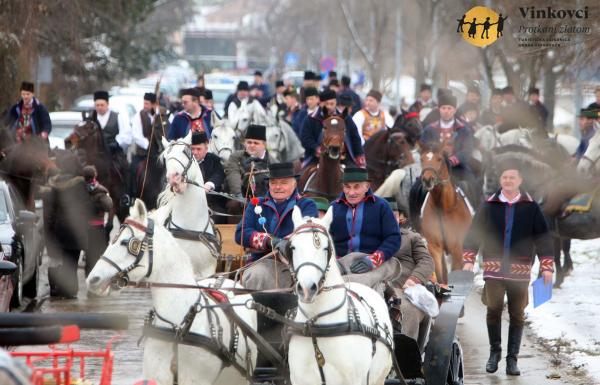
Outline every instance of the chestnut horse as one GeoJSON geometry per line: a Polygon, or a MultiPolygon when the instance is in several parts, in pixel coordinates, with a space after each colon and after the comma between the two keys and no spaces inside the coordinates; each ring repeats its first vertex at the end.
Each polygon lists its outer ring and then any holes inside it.
{"type": "Polygon", "coordinates": [[[414,162],[411,151],[411,147],[404,132],[389,129],[391,130],[381,130],[375,134],[365,142],[364,149],[366,159],[367,167],[371,181],[371,186],[375,192],[379,187],[392,172],[414,162]]]}
{"type": "Polygon", "coordinates": [[[330,200],[334,199],[342,192],[341,180],[343,172],[341,162],[345,156],[345,146],[344,142],[345,134],[345,122],[343,116],[330,116],[323,120],[323,140],[320,148],[321,152],[318,165],[308,166],[302,175],[299,188],[306,196],[313,197],[324,197],[330,200]]]}
{"type": "Polygon", "coordinates": [[[128,171],[127,162],[123,153],[112,156],[109,149],[105,148],[103,136],[100,128],[97,123],[90,119],[84,117],[84,120],[75,127],[73,132],[65,140],[65,147],[74,151],[79,155],[82,165],[94,165],[98,173],[98,181],[107,188],[113,201],[113,208],[109,216],[109,224],[112,224],[115,213],[121,223],[128,215],[128,206],[120,201],[127,195],[127,176],[128,171]]]}
{"type": "Polygon", "coordinates": [[[440,145],[423,146],[420,153],[422,169],[421,177],[423,188],[428,192],[421,211],[421,231],[427,242],[429,251],[433,258],[435,266],[435,272],[438,282],[447,283],[448,270],[444,257],[445,253],[451,255],[452,259],[451,268],[457,270],[462,268],[463,242],[471,225],[472,217],[471,211],[467,202],[451,182],[448,161],[440,145]]]}

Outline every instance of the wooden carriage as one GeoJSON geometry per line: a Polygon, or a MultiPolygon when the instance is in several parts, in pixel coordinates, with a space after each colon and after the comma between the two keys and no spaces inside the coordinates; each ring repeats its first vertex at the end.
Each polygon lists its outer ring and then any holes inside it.
{"type": "Polygon", "coordinates": [[[219,237],[221,241],[221,254],[219,257],[217,264],[217,272],[229,272],[238,269],[246,264],[248,256],[243,247],[239,245],[235,242],[235,238],[236,224],[216,224],[215,226],[218,232],[219,237]]]}

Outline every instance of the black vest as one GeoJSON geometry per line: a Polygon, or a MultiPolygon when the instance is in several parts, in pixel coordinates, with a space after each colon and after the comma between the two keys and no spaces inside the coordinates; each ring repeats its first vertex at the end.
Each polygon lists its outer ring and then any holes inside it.
{"type": "MultiPolygon", "coordinates": [[[[118,113],[110,110],[109,114],[109,118],[105,127],[101,129],[105,145],[110,148],[111,143],[117,143],[116,137],[119,133],[119,128],[118,113]]],[[[97,113],[94,114],[97,125],[101,127],[97,119],[97,113]]]]}
{"type": "MultiPolygon", "coordinates": [[[[151,122],[150,118],[146,112],[143,110],[139,112],[141,119],[143,136],[148,139],[150,152],[153,157],[157,157],[162,151],[162,146],[161,141],[162,135],[161,118],[159,115],[155,115],[154,121],[151,122]],[[152,134],[152,130],[154,130],[154,134],[152,134]]],[[[149,151],[136,146],[136,155],[141,156],[146,156],[149,151]]],[[[166,124],[168,121],[166,116],[162,116],[162,125],[166,124]]]]}

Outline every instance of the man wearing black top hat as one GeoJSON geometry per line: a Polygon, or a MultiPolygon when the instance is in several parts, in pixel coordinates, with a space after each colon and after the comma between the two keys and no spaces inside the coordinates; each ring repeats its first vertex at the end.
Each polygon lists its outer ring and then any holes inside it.
{"type": "MultiPolygon", "coordinates": [[[[166,110],[158,105],[156,93],[144,93],[143,109],[132,118],[132,126],[133,142],[136,146],[132,157],[131,166],[131,197],[138,197],[141,187],[138,182],[140,178],[143,179],[144,173],[148,175],[154,175],[159,166],[157,161],[159,156],[163,149],[161,139],[168,126],[168,120],[166,110]],[[144,162],[148,157],[148,173],[139,167],[144,164],[144,162]]],[[[147,206],[150,210],[153,206],[150,202],[154,201],[156,197],[147,199],[147,206]]],[[[157,179],[147,178],[147,183],[158,183],[157,179]]]]}
{"type": "Polygon", "coordinates": [[[243,101],[251,102],[250,95],[250,87],[246,81],[240,81],[237,86],[236,93],[229,96],[225,103],[224,107],[225,113],[225,117],[231,119],[235,117],[237,112],[243,101]]]}
{"type": "Polygon", "coordinates": [[[175,116],[168,130],[167,135],[167,140],[174,140],[185,137],[190,130],[194,132],[198,131],[205,132],[210,139],[212,129],[211,122],[210,110],[200,104],[200,91],[196,88],[191,88],[182,91],[181,101],[184,109],[175,116]]]}
{"type": "MultiPolygon", "coordinates": [[[[230,193],[241,197],[260,196],[264,195],[268,189],[267,179],[268,173],[268,165],[273,162],[266,148],[266,126],[250,124],[247,129],[245,136],[244,145],[245,149],[233,152],[225,165],[226,182],[230,193]]],[[[234,205],[236,201],[228,201],[228,207],[234,205]]]]}
{"type": "Polygon", "coordinates": [[[40,103],[38,99],[34,97],[34,87],[33,83],[23,81],[20,88],[21,100],[10,109],[5,119],[9,128],[19,141],[33,135],[38,135],[46,139],[51,131],[52,126],[48,111],[44,105],[40,103]]]}
{"type": "Polygon", "coordinates": [[[275,84],[275,95],[272,96],[270,100],[270,108],[274,115],[280,117],[285,116],[287,109],[285,98],[286,87],[283,80],[277,80],[275,84]]]}
{"type": "MultiPolygon", "coordinates": [[[[263,196],[259,198],[256,205],[252,203],[248,204],[242,220],[237,224],[235,239],[237,243],[252,250],[251,261],[257,261],[273,250],[281,250],[287,242],[283,239],[294,231],[292,212],[295,206],[299,207],[303,216],[318,217],[318,212],[315,202],[300,195],[297,189],[297,176],[292,163],[274,163],[269,165],[268,192],[263,196]],[[264,225],[259,222],[260,217],[266,218],[264,225]]],[[[242,278],[242,284],[247,288],[260,290],[278,288],[290,287],[292,283],[289,266],[277,261],[272,257],[268,257],[245,271],[242,278]]]]}
{"type": "Polygon", "coordinates": [[[93,98],[95,109],[92,114],[92,118],[100,127],[104,138],[104,142],[111,154],[125,153],[128,147],[132,142],[132,133],[128,118],[123,114],[111,110],[109,106],[109,95],[107,91],[95,91],[93,98]]]}
{"type": "Polygon", "coordinates": [[[339,116],[343,118],[345,123],[345,136],[344,141],[346,149],[346,163],[356,165],[360,167],[366,167],[366,162],[360,137],[357,128],[352,119],[351,116],[340,114],[337,108],[337,101],[335,92],[331,90],[325,90],[319,95],[321,106],[312,114],[305,119],[301,134],[301,140],[302,144],[305,149],[305,156],[303,168],[305,168],[312,164],[317,163],[320,155],[321,148],[321,144],[323,137],[323,120],[330,116],[339,116]]]}
{"type": "MultiPolygon", "coordinates": [[[[192,141],[191,146],[192,154],[199,165],[201,170],[204,182],[204,187],[209,191],[222,191],[222,186],[225,179],[225,173],[220,158],[216,155],[208,151],[209,140],[205,133],[201,132],[194,132],[192,135],[192,141]]],[[[222,197],[208,194],[207,199],[209,207],[215,211],[219,212],[223,212],[224,203],[222,197]]],[[[216,217],[215,220],[220,220],[224,217],[216,217]]]]}

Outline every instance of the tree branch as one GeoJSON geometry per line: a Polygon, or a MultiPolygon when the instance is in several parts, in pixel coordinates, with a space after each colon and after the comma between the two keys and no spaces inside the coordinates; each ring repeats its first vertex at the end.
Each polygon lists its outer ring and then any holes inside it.
{"type": "Polygon", "coordinates": [[[351,16],[346,4],[345,4],[344,0],[337,0],[344,15],[345,23],[348,29],[352,36],[354,42],[365,59],[370,65],[375,65],[375,60],[372,54],[366,47],[362,41],[357,31],[355,26],[354,21],[351,16]]]}

